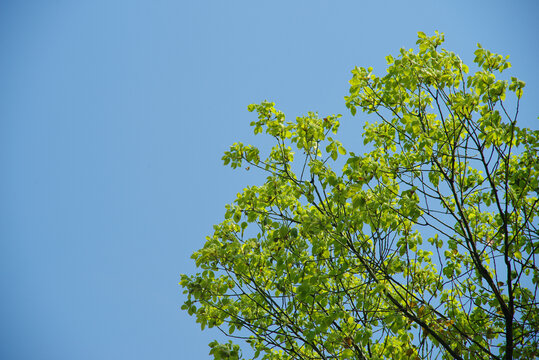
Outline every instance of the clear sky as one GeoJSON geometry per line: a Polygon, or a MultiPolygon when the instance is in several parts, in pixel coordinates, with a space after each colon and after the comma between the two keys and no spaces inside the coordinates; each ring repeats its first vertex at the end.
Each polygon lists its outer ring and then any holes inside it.
{"type": "Polygon", "coordinates": [[[361,154],[360,130],[367,115],[350,116],[343,104],[353,66],[373,66],[379,75],[385,72],[385,55],[414,46],[417,31],[446,33],[446,47],[471,64],[476,42],[493,51],[511,55],[513,69],[508,73],[527,82],[520,115],[523,125],[538,129],[539,71],[539,8],[537,1],[426,1],[293,1],[196,1],[169,0],[5,1],[0,1],[0,358],[12,360],[209,359],[207,343],[220,335],[215,331],[201,331],[198,323],[179,309],[184,299],[178,284],[180,273],[194,273],[194,263],[188,258],[223,217],[225,207],[243,187],[259,180],[252,172],[234,171],[222,166],[221,155],[233,141],[255,142],[248,125],[254,115],[245,111],[248,104],[270,99],[291,118],[313,110],[323,114],[342,113],[342,134],[348,149],[361,154]]]}

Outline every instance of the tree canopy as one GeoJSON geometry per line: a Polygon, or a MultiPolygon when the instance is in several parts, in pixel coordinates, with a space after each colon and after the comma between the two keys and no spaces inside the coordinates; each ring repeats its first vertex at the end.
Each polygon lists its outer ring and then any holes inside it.
{"type": "MultiPolygon", "coordinates": [[[[188,296],[183,306],[203,327],[217,327],[252,348],[254,358],[273,359],[530,359],[538,357],[539,310],[537,300],[539,277],[537,258],[539,252],[538,207],[539,183],[539,131],[518,127],[517,120],[525,82],[501,73],[511,67],[507,58],[477,46],[472,72],[455,53],[443,49],[444,34],[429,36],[419,32],[416,51],[401,49],[397,57],[387,56],[387,74],[377,77],[371,68],[355,67],[345,104],[353,116],[361,109],[367,119],[359,148],[366,151],[361,154],[347,150],[337,138],[340,115],[323,116],[310,112],[291,121],[269,101],[247,107],[258,116],[251,124],[255,133],[273,137],[275,144],[263,157],[263,149],[235,142],[223,156],[225,166],[263,171],[268,176],[262,185],[246,187],[226,209],[223,222],[214,226],[214,233],[192,257],[200,271],[194,275],[182,275],[180,284],[188,296]]],[[[242,359],[241,346],[232,342],[221,344],[214,340],[210,345],[214,359],[242,359]]]]}

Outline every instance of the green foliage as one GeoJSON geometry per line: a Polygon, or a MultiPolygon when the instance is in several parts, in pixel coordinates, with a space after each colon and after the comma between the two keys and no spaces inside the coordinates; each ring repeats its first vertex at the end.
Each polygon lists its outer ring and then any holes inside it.
{"type": "Polygon", "coordinates": [[[209,345],[211,349],[209,354],[214,356],[214,359],[219,360],[236,360],[240,359],[240,350],[239,345],[234,344],[230,341],[225,344],[220,344],[216,341],[212,341],[209,345]]]}
{"type": "MultiPolygon", "coordinates": [[[[183,276],[180,283],[188,297],[182,308],[194,315],[202,327],[216,327],[249,343],[257,359],[528,359],[538,357],[539,310],[537,305],[539,236],[537,215],[539,184],[539,132],[517,126],[519,102],[525,83],[513,77],[510,82],[497,77],[511,66],[507,58],[478,47],[474,61],[478,69],[473,75],[457,55],[442,48],[444,34],[418,35],[419,52],[401,50],[397,57],[387,56],[387,75],[377,77],[371,68],[354,68],[349,95],[344,100],[353,115],[360,111],[376,115],[379,121],[365,123],[363,139],[374,150],[360,155],[347,151],[337,137],[340,114],[321,118],[313,112],[289,122],[271,101],[247,107],[259,117],[251,123],[255,133],[273,137],[275,145],[263,160],[257,147],[236,143],[223,155],[225,166],[258,168],[268,174],[263,185],[247,187],[227,209],[222,223],[214,226],[214,233],[192,257],[202,272],[183,276]]],[[[214,359],[240,359],[239,345],[210,343],[214,359]]]]}

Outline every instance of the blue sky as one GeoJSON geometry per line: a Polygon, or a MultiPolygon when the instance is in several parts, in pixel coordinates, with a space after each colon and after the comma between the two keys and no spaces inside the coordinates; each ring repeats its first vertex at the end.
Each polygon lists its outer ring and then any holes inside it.
{"type": "Polygon", "coordinates": [[[343,113],[341,132],[349,151],[362,152],[361,127],[367,116],[351,117],[343,104],[353,66],[373,66],[380,75],[386,70],[384,56],[415,45],[417,31],[446,33],[446,46],[471,64],[476,42],[493,51],[511,55],[511,74],[527,82],[520,115],[522,125],[537,129],[539,91],[537,2],[531,1],[222,1],[123,0],[59,1],[1,1],[0,6],[0,216],[1,358],[14,360],[123,359],[209,359],[207,343],[220,336],[216,331],[204,331],[179,308],[184,299],[178,284],[180,274],[196,271],[189,255],[203,245],[204,238],[224,215],[224,208],[244,186],[260,180],[253,172],[233,171],[222,166],[221,155],[235,141],[266,143],[264,139],[254,138],[248,125],[253,117],[245,106],[268,98],[291,118],[313,110],[323,114],[343,113]]]}

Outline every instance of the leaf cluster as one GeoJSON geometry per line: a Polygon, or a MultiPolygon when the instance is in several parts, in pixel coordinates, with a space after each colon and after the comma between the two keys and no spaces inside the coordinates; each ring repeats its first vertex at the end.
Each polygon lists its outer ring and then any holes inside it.
{"type": "MultiPolygon", "coordinates": [[[[214,233],[192,257],[202,272],[183,276],[180,283],[188,297],[183,306],[203,327],[217,327],[231,336],[245,340],[252,347],[254,358],[273,359],[528,359],[538,356],[539,309],[537,304],[539,236],[537,211],[539,190],[539,132],[517,126],[519,103],[525,83],[513,77],[510,82],[497,78],[511,66],[507,58],[478,47],[474,61],[479,70],[473,74],[457,55],[442,48],[444,34],[418,34],[418,51],[401,49],[397,57],[387,56],[387,75],[377,77],[371,68],[354,68],[346,104],[354,116],[360,110],[378,119],[365,124],[363,140],[374,149],[361,155],[347,150],[337,139],[340,115],[321,117],[311,112],[290,122],[271,102],[249,105],[248,110],[258,115],[251,124],[255,133],[273,137],[275,144],[264,159],[256,146],[234,143],[223,157],[224,165],[259,169],[267,174],[264,184],[245,188],[232,204],[227,205],[223,222],[214,226],[214,233]],[[506,97],[514,92],[514,109],[510,111],[506,97]]],[[[240,359],[238,345],[210,343],[215,359],[240,359]]]]}

